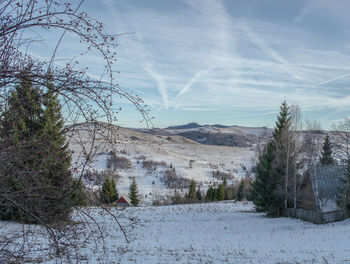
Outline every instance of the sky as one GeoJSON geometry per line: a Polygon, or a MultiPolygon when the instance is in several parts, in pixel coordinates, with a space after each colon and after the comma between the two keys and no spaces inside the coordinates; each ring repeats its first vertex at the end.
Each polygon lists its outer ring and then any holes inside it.
{"type": "MultiPolygon", "coordinates": [[[[289,104],[299,104],[304,119],[318,120],[325,130],[330,124],[349,116],[350,104],[350,17],[348,13],[350,9],[350,0],[295,0],[291,1],[271,0],[112,0],[87,0],[81,8],[103,22],[107,31],[112,34],[135,32],[118,37],[118,61],[114,66],[119,72],[117,80],[121,88],[138,95],[143,98],[151,111],[154,127],[160,127],[195,122],[202,124],[216,124],[273,127],[281,102],[286,99],[289,104]]],[[[119,125],[131,127],[142,127],[140,115],[133,106],[116,97],[115,102],[123,107],[119,117],[119,125]]],[[[93,70],[98,68],[102,63],[100,58],[90,57],[94,64],[90,73],[94,75],[93,70]]],[[[69,58],[71,50],[65,50],[64,56],[69,58]]]]}

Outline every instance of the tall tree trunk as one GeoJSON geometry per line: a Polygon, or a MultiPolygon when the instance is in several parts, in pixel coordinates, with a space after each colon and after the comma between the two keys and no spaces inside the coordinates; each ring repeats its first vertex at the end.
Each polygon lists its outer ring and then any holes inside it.
{"type": "Polygon", "coordinates": [[[289,166],[289,160],[290,144],[289,135],[287,135],[287,141],[288,139],[287,146],[287,156],[286,165],[285,182],[285,196],[284,207],[287,208],[288,198],[287,200],[288,196],[288,182],[289,166]]]}

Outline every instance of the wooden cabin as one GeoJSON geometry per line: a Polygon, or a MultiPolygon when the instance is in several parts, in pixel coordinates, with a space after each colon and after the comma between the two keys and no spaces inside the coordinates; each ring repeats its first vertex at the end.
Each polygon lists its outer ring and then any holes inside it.
{"type": "Polygon", "coordinates": [[[334,165],[317,165],[315,166],[310,166],[300,187],[300,202],[298,208],[295,213],[295,217],[308,221],[316,223],[324,223],[342,220],[345,218],[346,214],[345,210],[338,205],[341,198],[342,192],[344,189],[345,170],[344,166],[334,165]]]}
{"type": "Polygon", "coordinates": [[[128,207],[132,205],[131,202],[130,198],[127,196],[129,195],[123,194],[121,196],[115,203],[116,206],[128,207]]]}

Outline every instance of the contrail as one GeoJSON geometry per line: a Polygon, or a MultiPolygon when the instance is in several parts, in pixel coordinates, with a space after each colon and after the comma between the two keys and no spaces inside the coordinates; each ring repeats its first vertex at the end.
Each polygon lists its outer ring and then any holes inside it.
{"type": "Polygon", "coordinates": [[[332,78],[317,84],[316,84],[311,87],[317,87],[322,85],[336,80],[341,79],[345,77],[350,76],[350,73],[346,73],[348,74],[345,74],[332,78]]]}

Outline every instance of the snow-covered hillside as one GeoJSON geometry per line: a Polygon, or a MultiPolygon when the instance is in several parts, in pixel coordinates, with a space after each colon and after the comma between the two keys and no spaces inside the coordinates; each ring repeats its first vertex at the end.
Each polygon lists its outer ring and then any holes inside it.
{"type": "MultiPolygon", "coordinates": [[[[121,211],[113,210],[118,216],[119,221],[124,225],[130,242],[126,242],[113,217],[100,209],[86,208],[100,225],[100,231],[89,219],[91,226],[79,224],[80,234],[78,259],[80,263],[98,264],[105,263],[233,263],[262,263],[266,264],[285,263],[350,263],[350,220],[323,225],[317,225],[290,218],[268,218],[262,214],[253,212],[252,204],[227,202],[195,204],[153,207],[132,207],[121,211]],[[131,222],[137,220],[136,224],[130,226],[131,222]],[[100,232],[103,233],[103,240],[100,232]]],[[[32,240],[32,257],[43,263],[60,263],[45,247],[45,238],[39,233],[41,226],[24,226],[35,231],[36,236],[32,240]],[[35,251],[36,245],[41,246],[41,251],[35,251]]],[[[22,232],[23,227],[18,223],[2,222],[0,234],[8,232],[22,232]]]]}
{"type": "MultiPolygon", "coordinates": [[[[203,193],[210,184],[217,184],[222,181],[222,176],[216,177],[213,176],[213,171],[218,171],[223,175],[227,175],[228,184],[234,183],[244,177],[249,177],[251,174],[251,168],[255,163],[255,154],[254,147],[243,148],[237,147],[204,145],[177,135],[156,135],[119,127],[116,134],[116,143],[112,146],[107,146],[99,147],[93,161],[88,168],[91,173],[90,181],[86,183],[93,186],[102,182],[93,181],[97,174],[110,173],[114,174],[117,181],[117,185],[120,193],[127,193],[131,179],[135,177],[140,191],[143,204],[151,204],[155,199],[160,200],[165,199],[167,195],[173,195],[175,187],[184,190],[187,182],[193,179],[200,185],[203,193]],[[166,176],[169,171],[174,171],[177,178],[182,179],[182,184],[175,181],[166,176]],[[111,167],[110,164],[113,157],[117,164],[111,167]],[[112,149],[115,149],[114,155],[110,154],[112,149]]],[[[74,152],[73,157],[74,162],[81,159],[81,146],[71,140],[70,144],[71,148],[74,152]]],[[[82,135],[86,145],[90,144],[88,133],[82,135]]]]}

